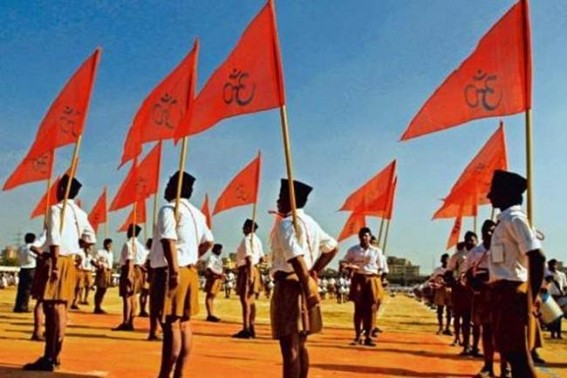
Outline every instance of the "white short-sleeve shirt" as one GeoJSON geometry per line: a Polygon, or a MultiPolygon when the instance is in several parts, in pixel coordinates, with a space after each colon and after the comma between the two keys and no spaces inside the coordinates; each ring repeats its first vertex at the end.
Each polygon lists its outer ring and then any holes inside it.
{"type": "Polygon", "coordinates": [[[382,253],[379,248],[371,245],[364,249],[359,243],[349,249],[344,260],[360,268],[354,272],[356,273],[368,275],[374,274],[377,275],[380,269],[381,258],[380,256],[382,253]]]}
{"type": "Polygon", "coordinates": [[[214,274],[221,275],[223,272],[223,264],[221,256],[219,256],[213,253],[211,253],[207,260],[206,269],[210,269],[214,274]]]}
{"type": "Polygon", "coordinates": [[[154,231],[152,247],[150,254],[150,266],[154,268],[167,267],[167,262],[165,258],[161,240],[166,239],[175,241],[177,251],[178,265],[182,267],[197,263],[198,259],[198,248],[200,244],[207,242],[213,242],[213,235],[207,225],[205,216],[199,209],[194,206],[186,199],[181,199],[179,208],[178,221],[175,218],[175,205],[174,201],[162,207],[159,213],[157,226],[154,231]]]}
{"type": "Polygon", "coordinates": [[[565,295],[567,288],[567,278],[564,272],[558,271],[552,272],[546,269],[545,276],[552,278],[552,280],[548,287],[548,291],[550,295],[557,296],[565,295]]]}
{"type": "Polygon", "coordinates": [[[132,237],[124,243],[121,251],[120,262],[120,266],[126,265],[127,260],[132,260],[133,265],[143,265],[147,258],[149,252],[141,242],[135,237],[132,237]]]}
{"type": "Polygon", "coordinates": [[[242,240],[237,249],[236,256],[236,263],[237,267],[241,267],[246,265],[246,258],[251,256],[252,260],[252,265],[254,266],[258,264],[260,260],[264,255],[262,243],[258,236],[254,233],[248,233],[242,240]]]}
{"type": "Polygon", "coordinates": [[[65,211],[65,215],[64,227],[62,231],[60,229],[61,216],[63,205],[63,200],[55,205],[51,206],[47,224],[47,246],[59,246],[59,253],[62,257],[80,253],[81,249],[79,245],[79,238],[90,244],[96,243],[96,236],[93,228],[89,223],[87,214],[81,208],[77,206],[73,200],[67,200],[67,205],[65,211]]]}
{"type": "Polygon", "coordinates": [[[520,206],[513,206],[501,212],[498,216],[498,222],[492,236],[488,268],[490,275],[490,282],[504,280],[522,282],[527,282],[528,272],[528,261],[527,252],[541,248],[541,244],[537,237],[534,229],[530,226],[526,216],[522,211],[520,206]]]}
{"type": "Polygon", "coordinates": [[[288,261],[299,256],[303,256],[307,269],[311,269],[321,253],[327,253],[333,251],[337,246],[337,241],[322,230],[318,223],[301,209],[297,209],[298,225],[300,229],[300,240],[298,240],[293,226],[291,214],[283,218],[278,218],[274,225],[274,229],[271,234],[271,248],[273,257],[272,266],[272,272],[280,271],[289,273],[293,272],[293,267],[288,261]]]}
{"type": "Polygon", "coordinates": [[[477,268],[484,269],[488,269],[489,252],[486,248],[483,243],[481,243],[475,247],[468,252],[464,265],[464,270],[465,272],[472,268],[476,266],[477,268]]]}
{"type": "Polygon", "coordinates": [[[465,273],[466,259],[468,251],[464,248],[457,251],[450,256],[448,263],[447,270],[452,271],[455,278],[459,279],[458,278],[465,273]]]}
{"type": "Polygon", "coordinates": [[[113,263],[113,253],[112,251],[108,251],[104,249],[99,249],[101,250],[98,250],[95,256],[95,260],[100,264],[102,264],[104,268],[108,269],[112,269],[113,263]]]}

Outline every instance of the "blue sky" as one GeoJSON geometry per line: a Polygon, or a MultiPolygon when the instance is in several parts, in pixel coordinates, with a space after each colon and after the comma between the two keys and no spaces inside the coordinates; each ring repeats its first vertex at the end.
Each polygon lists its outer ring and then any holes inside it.
{"type": "MultiPolygon", "coordinates": [[[[284,71],[295,177],[316,187],[306,208],[332,236],[338,234],[348,214],[336,212],[346,196],[396,157],[398,161],[399,186],[387,253],[407,257],[429,271],[443,252],[452,221],[431,221],[432,215],[464,167],[498,126],[498,118],[475,121],[451,130],[400,143],[399,137],[420,107],[442,80],[473,50],[478,40],[515,2],[511,0],[493,1],[437,0],[277,1],[276,8],[284,71]]],[[[218,1],[113,1],[79,2],[7,1],[0,3],[0,136],[4,144],[0,154],[0,179],[4,181],[26,152],[49,105],[75,69],[99,45],[103,53],[85,132],[78,175],[84,184],[80,197],[89,211],[105,184],[113,197],[127,170],[116,171],[124,140],[132,118],[146,95],[185,55],[197,36],[201,42],[198,89],[229,53],[247,24],[265,3],[260,0],[218,1]]],[[[567,206],[563,196],[567,180],[566,121],[567,75],[563,67],[567,57],[567,5],[560,0],[531,3],[534,70],[535,223],[546,234],[545,251],[549,257],[567,259],[564,215],[567,206]]],[[[207,192],[213,202],[233,175],[262,150],[264,159],[259,208],[260,235],[266,245],[272,221],[266,210],[274,208],[280,179],[285,172],[278,110],[222,121],[218,126],[189,140],[188,170],[197,177],[193,201],[199,207],[207,192]]],[[[46,188],[44,183],[34,183],[0,194],[0,245],[12,243],[17,232],[40,231],[41,220],[29,221],[29,215],[46,188]]],[[[214,220],[214,234],[229,252],[239,243],[241,222],[253,212],[250,206],[219,213],[214,220]]],[[[510,168],[525,173],[523,114],[505,118],[510,168]]],[[[176,169],[179,151],[168,142],[164,155],[162,174],[163,182],[176,169]]],[[[71,159],[71,147],[57,150],[57,174],[63,171],[71,159]]],[[[117,229],[128,212],[111,213],[110,230],[117,229]]],[[[341,245],[341,255],[356,241],[353,237],[341,245]]],[[[491,212],[487,206],[481,210],[479,222],[491,212]]],[[[369,225],[375,229],[379,223],[376,218],[370,218],[369,225]]],[[[465,227],[472,228],[472,220],[466,220],[465,227]]],[[[116,240],[124,240],[122,235],[111,235],[116,240]]]]}

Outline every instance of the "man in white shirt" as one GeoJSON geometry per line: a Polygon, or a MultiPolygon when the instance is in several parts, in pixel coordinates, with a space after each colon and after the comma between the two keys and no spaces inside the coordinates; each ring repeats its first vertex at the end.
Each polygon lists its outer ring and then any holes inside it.
{"type": "Polygon", "coordinates": [[[377,317],[379,309],[384,299],[385,295],[385,287],[388,285],[387,276],[389,273],[389,269],[386,257],[383,252],[379,247],[377,238],[373,235],[371,238],[371,244],[380,250],[381,253],[378,256],[378,275],[379,279],[377,283],[378,287],[378,300],[376,304],[372,309],[373,313],[372,337],[377,337],[379,333],[382,333],[382,331],[377,325],[377,317]]]}
{"type": "Polygon", "coordinates": [[[262,285],[260,272],[257,266],[262,260],[264,255],[261,242],[256,233],[258,225],[250,219],[246,219],[243,225],[242,230],[244,237],[238,247],[236,254],[236,263],[238,270],[236,289],[240,299],[243,320],[242,329],[231,337],[245,339],[255,338],[255,327],[256,309],[255,302],[256,296],[260,291],[262,285]]]}
{"type": "Polygon", "coordinates": [[[123,302],[123,319],[122,323],[112,330],[119,331],[134,331],[134,320],[136,312],[137,295],[141,292],[142,277],[141,266],[145,263],[148,253],[145,247],[138,239],[142,227],[132,224],[128,227],[127,234],[127,240],[124,244],[121,252],[120,261],[120,272],[119,294],[122,298],[123,302]]]}
{"type": "Polygon", "coordinates": [[[96,268],[96,275],[95,280],[96,290],[94,300],[95,303],[94,314],[107,314],[102,308],[102,303],[107,290],[111,286],[112,278],[112,271],[114,260],[112,249],[112,239],[106,238],[103,243],[103,249],[99,250],[92,261],[92,265],[96,268]]]}
{"type": "Polygon", "coordinates": [[[488,196],[494,208],[502,210],[498,217],[498,222],[492,237],[488,270],[490,275],[492,310],[492,323],[495,345],[505,359],[511,364],[512,376],[537,377],[530,351],[534,345],[528,346],[528,331],[530,322],[535,321],[528,309],[528,301],[534,301],[543,282],[545,258],[541,250],[541,244],[521,209],[522,195],[528,185],[526,179],[514,173],[496,170],[493,176],[490,190],[488,196]],[[528,297],[528,284],[531,290],[531,297],[528,297]]]}
{"type": "Polygon", "coordinates": [[[376,346],[371,337],[373,328],[375,309],[379,300],[380,292],[381,288],[379,275],[381,258],[380,257],[381,251],[371,243],[372,234],[368,227],[364,227],[359,230],[358,236],[359,238],[359,243],[348,250],[342,265],[343,269],[347,269],[353,272],[351,288],[350,289],[349,298],[354,304],[354,310],[355,338],[352,345],[362,344],[361,334],[365,335],[364,345],[369,346],[376,346]]]}
{"type": "Polygon", "coordinates": [[[320,306],[320,299],[317,293],[317,285],[314,278],[330,262],[337,252],[337,242],[321,229],[317,222],[303,211],[312,187],[298,181],[291,182],[295,193],[297,224],[293,225],[289,181],[282,178],[279,197],[277,204],[279,216],[274,225],[274,229],[271,234],[272,268],[274,274],[275,286],[270,308],[272,336],[279,341],[283,362],[283,376],[287,378],[308,377],[309,358],[306,346],[307,335],[320,332],[322,328],[320,306]]]}
{"type": "Polygon", "coordinates": [[[206,321],[213,322],[220,322],[220,319],[214,315],[214,300],[222,286],[224,276],[223,271],[223,264],[221,256],[223,247],[222,244],[214,244],[211,255],[208,258],[206,264],[206,282],[205,287],[207,316],[206,321]]]}
{"type": "Polygon", "coordinates": [[[170,179],[165,189],[165,198],[168,204],[162,207],[158,215],[158,221],[154,231],[152,249],[150,255],[150,265],[153,271],[150,297],[153,293],[153,305],[163,309],[161,315],[163,330],[163,344],[161,364],[159,378],[168,378],[173,370],[175,378],[183,376],[184,367],[188,360],[192,339],[190,318],[198,313],[198,299],[199,279],[196,266],[198,259],[213,246],[213,236],[207,225],[205,215],[188,200],[192,194],[195,178],[187,173],[176,172],[170,179]],[[174,209],[179,179],[182,184],[178,209],[174,209]]]}
{"type": "Polygon", "coordinates": [[[18,255],[20,266],[19,279],[15,304],[13,311],[16,313],[29,312],[29,302],[32,284],[35,275],[37,254],[32,250],[36,237],[34,233],[26,233],[24,238],[25,244],[20,247],[18,251],[18,255]]]}
{"type": "Polygon", "coordinates": [[[466,265],[466,259],[469,252],[477,245],[478,239],[477,235],[471,231],[466,231],[464,239],[464,243],[458,245],[456,252],[450,257],[447,270],[453,274],[452,297],[453,312],[454,318],[455,341],[459,341],[461,330],[463,337],[463,349],[460,355],[467,356],[471,354],[470,341],[471,320],[472,312],[472,291],[464,283],[464,277],[466,265]]]}
{"type": "Polygon", "coordinates": [[[428,281],[433,289],[434,290],[433,301],[436,307],[438,324],[438,329],[437,334],[452,335],[450,328],[452,314],[451,299],[451,289],[446,284],[444,279],[448,264],[449,256],[446,252],[440,258],[441,265],[434,270],[428,281]],[[443,313],[446,312],[446,322],[444,330],[443,328],[443,313]]]}
{"type": "Polygon", "coordinates": [[[72,201],[78,193],[81,185],[74,177],[71,181],[68,175],[64,175],[59,181],[57,189],[57,197],[59,203],[51,207],[47,223],[47,244],[50,248],[49,271],[43,297],[43,303],[45,315],[45,339],[46,343],[44,355],[36,361],[25,365],[23,370],[53,371],[60,363],[59,357],[63,343],[67,320],[67,305],[73,298],[75,275],[74,256],[80,252],[79,239],[88,244],[94,244],[96,239],[94,230],[88,221],[88,215],[72,201]],[[65,212],[63,213],[65,194],[69,186],[69,195],[65,205],[65,212]]]}
{"type": "MultiPolygon", "coordinates": [[[[546,280],[548,283],[548,292],[556,301],[560,298],[566,296],[567,284],[567,278],[565,274],[557,269],[558,263],[556,259],[552,259],[547,262],[548,267],[548,271],[546,273],[546,280]]],[[[562,339],[562,330],[561,323],[562,317],[561,317],[550,325],[551,337],[553,339],[562,339]]]]}
{"type": "Polygon", "coordinates": [[[85,250],[85,258],[83,261],[82,268],[84,276],[84,287],[82,300],[80,303],[85,305],[89,305],[88,297],[93,285],[93,276],[92,276],[94,269],[92,262],[93,257],[92,254],[92,246],[87,246],[85,250]]]}

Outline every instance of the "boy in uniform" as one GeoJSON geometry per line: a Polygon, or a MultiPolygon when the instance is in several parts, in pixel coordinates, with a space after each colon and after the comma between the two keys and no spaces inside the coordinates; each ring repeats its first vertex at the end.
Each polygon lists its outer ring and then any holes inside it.
{"type": "Polygon", "coordinates": [[[112,278],[113,259],[112,246],[112,239],[106,238],[103,243],[103,249],[97,251],[95,258],[90,262],[96,269],[95,283],[96,289],[94,300],[95,303],[94,314],[106,314],[106,311],[103,310],[101,306],[107,289],[111,286],[112,278]]]}
{"type": "Polygon", "coordinates": [[[222,287],[224,274],[223,273],[223,264],[221,256],[222,252],[222,244],[213,244],[212,252],[207,261],[206,270],[206,282],[205,286],[206,300],[207,316],[206,320],[212,322],[218,322],[221,320],[214,315],[214,299],[222,287]]]}

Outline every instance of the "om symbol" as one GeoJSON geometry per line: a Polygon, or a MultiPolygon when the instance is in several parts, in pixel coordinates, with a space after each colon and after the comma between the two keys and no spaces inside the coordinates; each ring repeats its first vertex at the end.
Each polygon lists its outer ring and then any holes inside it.
{"type": "Polygon", "coordinates": [[[237,69],[233,69],[232,73],[229,76],[229,81],[224,86],[223,99],[226,104],[231,104],[234,100],[240,106],[244,106],[250,103],[253,99],[255,94],[256,85],[254,82],[250,90],[246,82],[249,77],[248,73],[241,71],[237,69]]]}
{"type": "Polygon", "coordinates": [[[33,159],[32,160],[32,169],[37,172],[44,174],[48,173],[47,172],[47,167],[49,158],[48,154],[45,154],[41,156],[33,159]]]}
{"type": "Polygon", "coordinates": [[[76,118],[82,114],[69,106],[65,106],[62,112],[62,114],[59,118],[59,126],[61,131],[66,134],[70,134],[75,137],[79,136],[75,129],[76,123],[76,118]]]}
{"type": "Polygon", "coordinates": [[[469,107],[474,108],[481,106],[484,110],[491,111],[495,110],[500,105],[502,98],[502,93],[497,94],[494,85],[497,79],[497,75],[486,73],[479,69],[473,77],[473,83],[466,86],[464,92],[466,102],[469,107]]]}
{"type": "Polygon", "coordinates": [[[176,127],[172,122],[172,115],[170,112],[171,108],[177,104],[177,100],[173,96],[168,93],[166,93],[160,98],[160,102],[153,105],[152,112],[152,118],[156,125],[165,127],[169,129],[173,129],[176,127]]]}
{"type": "Polygon", "coordinates": [[[241,202],[246,202],[249,198],[250,197],[250,193],[245,190],[244,185],[240,184],[235,189],[235,194],[237,199],[243,201],[241,202]]]}

